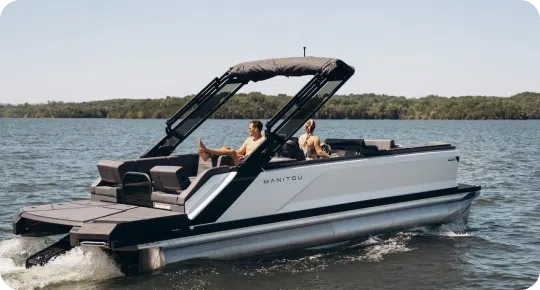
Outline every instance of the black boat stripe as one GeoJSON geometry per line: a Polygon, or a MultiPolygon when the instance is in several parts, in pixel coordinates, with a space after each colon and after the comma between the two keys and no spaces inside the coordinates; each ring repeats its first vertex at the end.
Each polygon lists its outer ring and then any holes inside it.
{"type": "Polygon", "coordinates": [[[194,220],[196,224],[202,224],[214,222],[226,211],[251,184],[260,173],[257,171],[253,171],[253,173],[248,173],[244,171],[242,172],[238,172],[231,182],[199,213],[194,220]]]}
{"type": "Polygon", "coordinates": [[[213,224],[208,224],[197,226],[188,234],[190,236],[241,228],[249,227],[279,222],[336,213],[386,205],[414,201],[431,198],[440,197],[462,193],[469,193],[461,200],[465,200],[474,197],[474,192],[481,190],[481,186],[469,186],[460,184],[460,186],[446,189],[430,191],[398,196],[377,199],[330,206],[306,210],[260,217],[245,219],[213,224]]]}

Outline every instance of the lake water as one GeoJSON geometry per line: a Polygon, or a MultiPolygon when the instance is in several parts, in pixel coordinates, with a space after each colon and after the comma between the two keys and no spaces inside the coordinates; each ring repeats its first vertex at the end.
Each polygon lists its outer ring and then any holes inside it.
{"type": "MultiPolygon", "coordinates": [[[[0,119],[0,254],[0,274],[6,283],[16,289],[48,288],[63,289],[344,289],[372,288],[385,289],[524,289],[533,285],[540,272],[540,121],[405,121],[383,120],[318,120],[316,133],[323,138],[391,138],[403,145],[423,144],[430,140],[447,141],[458,147],[461,155],[458,182],[482,185],[482,194],[473,204],[468,225],[450,224],[433,229],[421,228],[394,234],[369,237],[353,244],[319,251],[305,251],[259,259],[220,262],[212,261],[181,263],[151,274],[125,278],[101,250],[76,248],[44,266],[30,269],[24,269],[24,258],[53,242],[50,238],[19,238],[12,234],[11,217],[23,206],[69,201],[73,198],[89,197],[89,185],[98,177],[96,163],[103,159],[124,159],[137,158],[160,139],[164,131],[164,120],[46,119],[0,119]]],[[[177,153],[196,152],[196,137],[202,137],[209,146],[231,145],[238,147],[247,134],[248,120],[210,120],[185,142],[177,153]]]]}

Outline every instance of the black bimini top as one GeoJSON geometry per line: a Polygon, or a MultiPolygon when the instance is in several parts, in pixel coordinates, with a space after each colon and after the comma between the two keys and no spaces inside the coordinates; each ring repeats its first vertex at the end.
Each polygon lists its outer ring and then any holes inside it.
{"type": "Polygon", "coordinates": [[[287,58],[279,58],[262,60],[246,62],[235,65],[229,71],[229,76],[242,80],[255,82],[265,80],[277,76],[301,76],[321,74],[327,74],[339,67],[354,72],[354,68],[349,66],[339,59],[319,57],[291,57],[287,58]]]}

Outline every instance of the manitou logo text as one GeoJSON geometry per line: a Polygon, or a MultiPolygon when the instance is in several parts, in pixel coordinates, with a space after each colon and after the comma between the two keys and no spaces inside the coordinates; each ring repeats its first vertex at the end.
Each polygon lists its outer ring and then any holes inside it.
{"type": "Polygon", "coordinates": [[[285,177],[279,177],[270,179],[266,179],[264,180],[264,184],[277,183],[283,182],[294,181],[302,180],[302,176],[287,176],[285,177]]]}

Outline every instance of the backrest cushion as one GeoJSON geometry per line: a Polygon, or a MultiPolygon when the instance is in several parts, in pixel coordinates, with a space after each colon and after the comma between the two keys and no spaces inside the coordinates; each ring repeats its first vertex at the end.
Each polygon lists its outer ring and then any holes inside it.
{"type": "Polygon", "coordinates": [[[97,165],[98,171],[102,180],[111,183],[120,184],[122,183],[122,179],[125,173],[129,171],[134,171],[135,167],[133,161],[122,161],[100,160],[97,165]]]}
{"type": "Polygon", "coordinates": [[[394,140],[390,139],[366,139],[364,140],[367,146],[368,145],[372,145],[377,146],[379,150],[387,150],[391,149],[395,147],[394,140]]]}
{"type": "Polygon", "coordinates": [[[197,154],[186,154],[184,155],[174,155],[168,156],[169,165],[172,166],[182,166],[186,175],[190,176],[196,176],[198,171],[199,155],[197,154]]]}
{"type": "Polygon", "coordinates": [[[169,162],[167,157],[154,157],[150,158],[142,158],[134,160],[135,164],[135,171],[149,174],[151,169],[155,166],[165,166],[169,165],[169,162]]]}
{"type": "Polygon", "coordinates": [[[154,183],[154,187],[156,191],[179,191],[184,190],[189,187],[190,183],[188,176],[184,173],[183,167],[177,166],[154,166],[150,171],[151,176],[154,183]]]}

